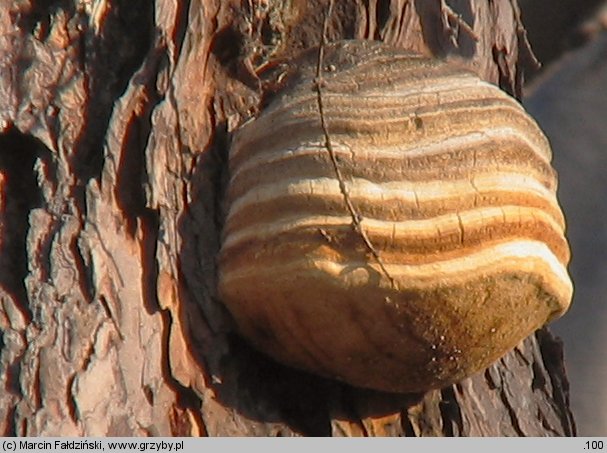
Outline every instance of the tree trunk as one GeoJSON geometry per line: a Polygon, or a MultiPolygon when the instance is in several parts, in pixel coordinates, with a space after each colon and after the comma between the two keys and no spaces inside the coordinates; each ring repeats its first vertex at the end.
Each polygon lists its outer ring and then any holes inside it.
{"type": "MultiPolygon", "coordinates": [[[[0,377],[6,388],[0,395],[0,433],[7,435],[458,435],[574,435],[576,430],[568,406],[568,386],[563,369],[561,348],[546,329],[540,330],[484,372],[451,387],[421,395],[387,395],[351,387],[282,366],[253,350],[234,333],[234,325],[216,294],[215,263],[223,214],[221,200],[225,183],[227,143],[231,130],[257,110],[263,86],[257,76],[278,61],[287,60],[300,50],[319,45],[328,1],[236,0],[93,0],[22,1],[0,4],[0,319],[0,377]]],[[[329,20],[328,40],[348,38],[380,40],[400,47],[454,59],[516,96],[520,96],[524,67],[533,61],[515,1],[486,2],[479,0],[339,0],[329,20]]]]}

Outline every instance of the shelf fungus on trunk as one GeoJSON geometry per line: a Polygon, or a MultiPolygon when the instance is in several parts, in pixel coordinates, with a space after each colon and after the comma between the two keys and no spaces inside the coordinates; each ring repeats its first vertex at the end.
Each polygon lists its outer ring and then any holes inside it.
{"type": "Polygon", "coordinates": [[[570,252],[564,234],[564,219],[556,198],[556,175],[550,164],[552,154],[543,132],[517,101],[470,72],[444,62],[372,42],[346,41],[325,45],[321,78],[317,77],[317,49],[303,54],[283,87],[258,117],[239,128],[234,135],[229,157],[230,179],[227,196],[228,209],[219,261],[219,292],[243,335],[258,348],[284,363],[358,386],[388,391],[415,392],[446,386],[487,367],[539,327],[563,314],[570,302],[573,288],[566,268],[570,252]]]}

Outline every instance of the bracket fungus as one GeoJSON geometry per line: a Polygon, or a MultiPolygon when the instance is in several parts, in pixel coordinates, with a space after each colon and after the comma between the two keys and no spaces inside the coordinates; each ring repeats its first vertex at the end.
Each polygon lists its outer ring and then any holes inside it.
{"type": "Polygon", "coordinates": [[[564,233],[564,218],[556,198],[556,174],[551,165],[551,149],[540,128],[515,99],[468,71],[445,62],[372,42],[342,41],[326,45],[320,67],[316,50],[303,53],[285,84],[259,116],[235,131],[229,157],[230,180],[226,198],[228,208],[219,260],[219,292],[241,331],[255,346],[281,362],[357,386],[387,391],[414,392],[447,386],[485,368],[535,330],[567,311],[573,290],[568,273],[569,249],[564,233]]]}

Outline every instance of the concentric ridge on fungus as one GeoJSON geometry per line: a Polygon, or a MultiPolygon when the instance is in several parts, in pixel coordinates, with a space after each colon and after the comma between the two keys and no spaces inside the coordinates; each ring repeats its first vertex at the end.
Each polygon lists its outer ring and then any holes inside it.
{"type": "Polygon", "coordinates": [[[297,63],[298,71],[258,118],[237,130],[230,151],[230,181],[227,198],[229,206],[219,264],[219,291],[243,334],[262,350],[288,364],[359,386],[391,391],[419,391],[448,385],[488,366],[540,326],[564,313],[570,303],[572,287],[566,268],[570,253],[564,234],[564,219],[556,198],[556,175],[550,164],[551,152],[544,134],[516,100],[467,71],[436,60],[370,42],[345,41],[326,46],[321,94],[326,124],[348,195],[363,229],[387,272],[383,270],[354,227],[331,161],[320,120],[315,74],[316,52],[308,52],[297,63]]]}

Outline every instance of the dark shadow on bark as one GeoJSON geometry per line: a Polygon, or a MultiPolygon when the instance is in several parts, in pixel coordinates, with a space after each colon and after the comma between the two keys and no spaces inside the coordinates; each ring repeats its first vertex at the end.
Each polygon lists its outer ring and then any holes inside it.
{"type": "Polygon", "coordinates": [[[8,293],[12,295],[27,322],[31,321],[31,313],[27,301],[27,297],[24,282],[28,272],[26,245],[26,240],[29,228],[29,217],[30,211],[41,203],[41,196],[34,169],[34,163],[38,157],[43,157],[49,154],[49,150],[39,141],[29,136],[23,135],[14,129],[0,136],[0,173],[2,177],[2,198],[0,202],[0,229],[0,284],[8,293]]]}
{"type": "Polygon", "coordinates": [[[154,36],[154,3],[147,0],[117,0],[110,10],[109,15],[104,22],[104,29],[95,34],[90,28],[81,38],[79,45],[83,61],[81,63],[87,76],[89,98],[87,104],[87,125],[76,149],[81,149],[74,161],[76,175],[85,183],[90,179],[99,177],[103,164],[103,145],[115,102],[124,92],[133,75],[141,65],[148,53],[154,36]]]}
{"type": "MultiPolygon", "coordinates": [[[[565,367],[563,344],[560,338],[554,336],[548,328],[544,327],[536,332],[541,355],[551,381],[552,393],[552,398],[558,407],[566,408],[570,408],[570,387],[565,367]]],[[[570,410],[564,411],[563,430],[573,436],[577,436],[577,429],[574,417],[570,410]]]]}
{"type": "Polygon", "coordinates": [[[43,40],[47,37],[50,28],[53,15],[59,10],[64,10],[71,18],[75,11],[74,3],[70,0],[38,0],[32,3],[32,7],[28,14],[19,17],[18,25],[30,36],[36,30],[38,35],[38,39],[43,40]]]}

